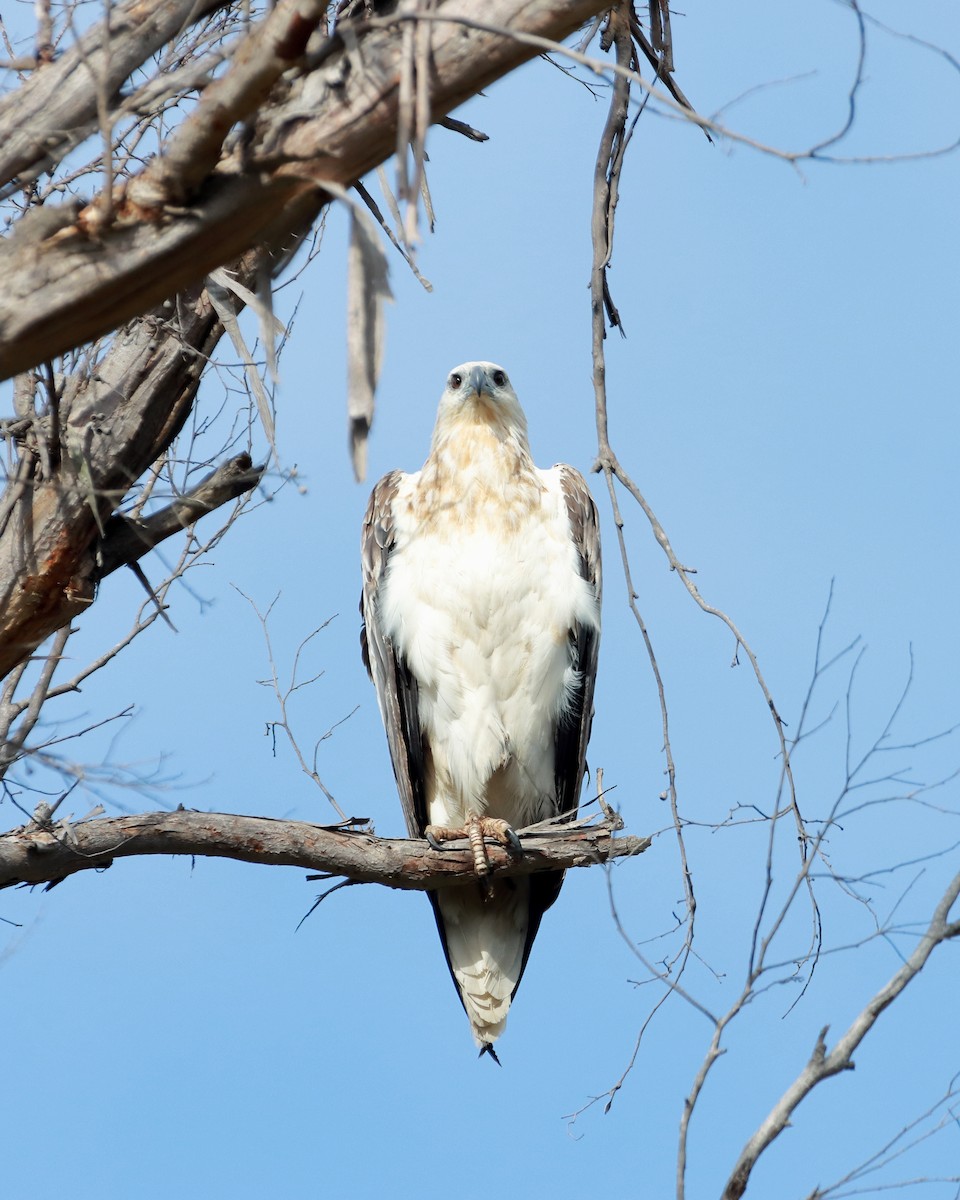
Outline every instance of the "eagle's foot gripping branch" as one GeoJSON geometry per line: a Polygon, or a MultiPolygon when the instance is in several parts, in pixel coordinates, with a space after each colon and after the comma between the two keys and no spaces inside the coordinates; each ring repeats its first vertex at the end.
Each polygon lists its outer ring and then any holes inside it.
{"type": "Polygon", "coordinates": [[[484,842],[488,838],[516,854],[522,854],[523,849],[519,838],[508,822],[502,819],[473,814],[462,827],[456,828],[428,825],[424,832],[425,838],[434,849],[443,850],[445,842],[468,839],[473,853],[475,870],[478,877],[483,878],[490,874],[490,866],[484,842]]]}

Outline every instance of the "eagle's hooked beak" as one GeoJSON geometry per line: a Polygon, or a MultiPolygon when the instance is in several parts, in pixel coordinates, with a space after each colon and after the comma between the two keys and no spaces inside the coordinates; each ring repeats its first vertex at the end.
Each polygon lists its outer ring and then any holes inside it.
{"type": "Polygon", "coordinates": [[[486,371],[482,367],[476,366],[471,371],[468,380],[468,384],[470,388],[478,397],[485,392],[492,395],[492,391],[486,371]]]}

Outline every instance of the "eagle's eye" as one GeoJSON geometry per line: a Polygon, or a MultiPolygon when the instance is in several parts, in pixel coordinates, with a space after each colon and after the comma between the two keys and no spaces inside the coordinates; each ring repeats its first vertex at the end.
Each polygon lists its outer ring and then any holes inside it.
{"type": "Polygon", "coordinates": [[[493,381],[496,386],[501,387],[505,385],[507,381],[507,377],[503,371],[498,370],[493,373],[493,381]]]}
{"type": "Polygon", "coordinates": [[[462,383],[462,376],[458,373],[452,373],[449,379],[449,385],[452,390],[456,390],[459,389],[462,383]]]}

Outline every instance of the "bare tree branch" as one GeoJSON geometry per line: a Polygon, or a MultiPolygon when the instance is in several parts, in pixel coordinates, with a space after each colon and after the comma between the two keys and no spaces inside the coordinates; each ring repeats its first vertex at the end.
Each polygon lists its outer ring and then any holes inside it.
{"type": "Polygon", "coordinates": [[[254,467],[248,454],[243,453],[220,466],[191,491],[160,511],[144,519],[136,519],[116,514],[106,523],[103,536],[97,548],[97,579],[102,579],[122,566],[134,563],[167,538],[182,531],[201,518],[256,487],[263,475],[264,467],[254,467]]]}
{"type": "MultiPolygon", "coordinates": [[[[96,543],[104,538],[109,516],[143,472],[166,450],[190,414],[202,373],[223,330],[205,289],[195,288],[122,330],[96,368],[70,376],[50,406],[49,416],[30,418],[32,440],[20,447],[27,478],[16,493],[0,532],[0,678],[34,651],[48,636],[92,604],[98,579],[106,573],[98,565],[96,543]]],[[[255,277],[262,256],[254,253],[241,263],[240,278],[255,277]]]]}
{"type": "Polygon", "coordinates": [[[114,99],[129,76],[181,31],[223,5],[227,0],[127,0],[111,9],[108,39],[98,23],[58,60],[39,69],[24,85],[0,100],[0,186],[15,184],[18,188],[43,170],[47,170],[98,126],[96,79],[110,99],[114,99]]]}
{"type": "Polygon", "coordinates": [[[723,1200],[738,1200],[744,1194],[752,1171],[761,1154],[786,1127],[798,1106],[815,1087],[832,1076],[853,1068],[853,1054],[873,1027],[880,1015],[918,975],[935,949],[944,942],[960,935],[960,921],[950,921],[950,913],[960,894],[960,872],[950,882],[937,905],[929,925],[912,954],[886,985],[873,995],[832,1049],[828,1051],[826,1045],[827,1028],[821,1031],[808,1064],[787,1089],[743,1148],[723,1192],[723,1200]]]}
{"type": "MultiPolygon", "coordinates": [[[[618,69],[594,168],[593,203],[591,218],[592,267],[590,284],[591,297],[593,378],[600,458],[598,462],[607,483],[617,533],[629,608],[639,628],[658,692],[669,801],[679,856],[685,904],[683,945],[669,966],[680,963],[674,975],[668,969],[660,975],[668,985],[644,1024],[628,1067],[608,1093],[608,1107],[636,1060],[640,1039],[653,1017],[670,994],[683,991],[678,985],[692,950],[695,931],[696,900],[679,807],[666,692],[653,644],[638,606],[623,529],[624,524],[614,483],[614,474],[602,456],[608,444],[606,417],[606,367],[604,346],[607,322],[620,328],[620,317],[608,288],[607,273],[613,250],[615,218],[621,172],[632,129],[628,124],[631,84],[629,71],[636,62],[633,32],[636,23],[631,3],[622,3],[610,12],[603,39],[614,47],[618,69]]],[[[611,891],[611,904],[618,931],[633,950],[632,942],[618,918],[611,891]]],[[[681,1162],[679,1175],[682,1195],[683,1166],[681,1162]]]]}
{"type": "MultiPolygon", "coordinates": [[[[363,822],[348,822],[332,827],[282,820],[182,810],[75,822],[49,820],[49,807],[41,806],[31,823],[0,836],[0,888],[22,884],[52,884],[78,871],[104,868],[120,857],[175,854],[222,857],[260,864],[294,866],[411,891],[475,882],[472,853],[466,841],[451,844],[452,850],[434,851],[426,841],[378,838],[362,827],[363,822]]],[[[648,838],[614,836],[623,821],[605,818],[602,822],[561,824],[518,831],[525,844],[522,858],[514,858],[500,846],[488,847],[493,872],[507,876],[583,866],[641,854],[651,844],[648,838]]]]}

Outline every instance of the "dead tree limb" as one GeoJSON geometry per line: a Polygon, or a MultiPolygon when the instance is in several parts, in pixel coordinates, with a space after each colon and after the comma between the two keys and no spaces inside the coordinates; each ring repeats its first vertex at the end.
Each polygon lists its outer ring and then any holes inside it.
{"type": "Polygon", "coordinates": [[[227,0],[127,0],[111,8],[108,37],[100,23],[94,26],[55,62],[44,64],[22,86],[4,96],[0,104],[0,189],[7,191],[13,184],[18,188],[61,160],[65,154],[96,129],[98,96],[96,79],[110,101],[115,101],[128,77],[179,33],[218,8],[226,6],[227,0]]]}
{"type": "MultiPolygon", "coordinates": [[[[102,542],[108,559],[115,555],[106,543],[111,514],[139,477],[166,450],[191,411],[204,368],[223,331],[206,291],[199,285],[120,331],[96,369],[69,377],[56,404],[56,429],[47,418],[27,418],[27,436],[18,434],[20,460],[19,489],[9,493],[10,503],[0,523],[0,678],[31,654],[47,637],[85,610],[94,600],[98,581],[107,573],[97,549],[102,542]]],[[[241,282],[254,279],[265,251],[248,254],[236,271],[241,282]]],[[[255,486],[256,478],[247,476],[246,488],[255,486]]]]}
{"type": "Polygon", "coordinates": [[[193,524],[203,516],[238,498],[257,485],[263,475],[264,467],[254,467],[248,454],[242,453],[223,464],[210,474],[195,488],[158,512],[144,519],[133,519],[119,514],[110,517],[98,546],[96,576],[101,579],[123,566],[134,563],[163,541],[193,524]]]}
{"type": "MultiPolygon", "coordinates": [[[[409,890],[425,890],[475,882],[472,852],[465,841],[462,849],[433,850],[426,841],[377,838],[361,826],[326,827],[298,822],[236,815],[178,810],[112,818],[53,822],[40,811],[31,823],[0,836],[0,888],[24,884],[53,884],[78,871],[108,867],[118,858],[148,855],[181,855],[223,857],[252,863],[300,867],[351,880],[409,890]]],[[[549,830],[520,831],[525,853],[518,859],[499,846],[488,846],[491,868],[496,875],[522,875],[542,871],[587,866],[641,853],[650,846],[650,838],[613,836],[623,823],[616,817],[600,822],[554,826],[549,830]]]]}

